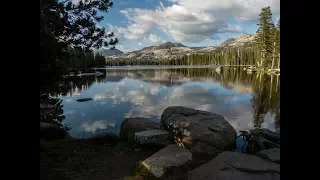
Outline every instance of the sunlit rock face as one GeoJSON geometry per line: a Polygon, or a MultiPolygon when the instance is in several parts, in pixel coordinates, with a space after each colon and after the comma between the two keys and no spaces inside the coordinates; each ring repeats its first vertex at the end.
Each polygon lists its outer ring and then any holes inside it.
{"type": "Polygon", "coordinates": [[[220,115],[208,112],[184,107],[180,106],[173,106],[165,109],[161,116],[161,122],[164,129],[168,129],[174,132],[178,137],[183,144],[190,148],[194,146],[198,142],[202,142],[207,144],[219,150],[228,150],[234,149],[235,139],[237,134],[234,128],[220,115]]]}

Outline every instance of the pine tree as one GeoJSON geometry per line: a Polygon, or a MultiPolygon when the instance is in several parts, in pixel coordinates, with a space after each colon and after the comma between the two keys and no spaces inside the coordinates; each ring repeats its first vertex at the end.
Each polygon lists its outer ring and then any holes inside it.
{"type": "Polygon", "coordinates": [[[275,63],[276,60],[278,63],[276,64],[279,64],[279,59],[280,49],[280,31],[276,28],[274,27],[272,30],[272,42],[273,48],[272,59],[272,63],[271,67],[273,70],[275,63]]]}
{"type": "Polygon", "coordinates": [[[257,64],[261,67],[264,68],[268,65],[268,61],[271,56],[272,52],[272,33],[271,33],[273,26],[274,28],[274,24],[272,21],[272,15],[271,10],[269,5],[268,7],[262,8],[261,12],[259,16],[261,17],[259,19],[260,23],[256,25],[260,26],[259,27],[257,31],[257,35],[255,39],[255,42],[259,49],[261,54],[261,58],[259,63],[257,64]]]}

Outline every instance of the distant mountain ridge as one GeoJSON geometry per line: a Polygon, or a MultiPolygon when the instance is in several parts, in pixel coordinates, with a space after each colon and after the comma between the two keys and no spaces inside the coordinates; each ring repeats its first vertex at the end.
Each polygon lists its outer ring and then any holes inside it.
{"type": "Polygon", "coordinates": [[[244,34],[236,38],[230,38],[221,43],[219,46],[214,46],[194,47],[190,47],[186,46],[181,43],[166,42],[166,43],[157,46],[153,46],[145,47],[140,50],[131,52],[123,53],[119,55],[115,55],[115,57],[110,57],[113,58],[126,58],[131,59],[129,58],[144,59],[170,59],[180,57],[186,54],[195,53],[201,53],[214,52],[218,50],[216,49],[223,48],[238,47],[247,45],[253,43],[255,35],[253,34],[244,34]]]}
{"type": "Polygon", "coordinates": [[[121,51],[115,48],[116,49],[101,49],[97,51],[99,53],[103,55],[104,56],[118,56],[123,54],[125,53],[121,51]]]}

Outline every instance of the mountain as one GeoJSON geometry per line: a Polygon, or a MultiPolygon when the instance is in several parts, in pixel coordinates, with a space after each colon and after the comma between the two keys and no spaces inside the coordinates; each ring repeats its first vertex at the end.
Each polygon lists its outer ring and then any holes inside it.
{"type": "Polygon", "coordinates": [[[110,49],[102,49],[98,51],[100,53],[104,56],[118,56],[123,54],[125,53],[117,49],[112,49],[114,50],[110,49]]]}
{"type": "Polygon", "coordinates": [[[184,45],[180,43],[177,43],[167,42],[158,46],[154,46],[146,47],[140,50],[131,52],[124,53],[119,56],[113,57],[111,58],[122,58],[127,59],[125,58],[146,59],[172,59],[180,57],[186,54],[195,53],[203,53],[214,52],[221,48],[235,47],[248,45],[252,43],[253,43],[255,35],[251,34],[246,34],[242,35],[237,38],[230,38],[223,42],[218,46],[193,47],[189,47],[184,45]]]}
{"type": "Polygon", "coordinates": [[[221,46],[219,47],[235,47],[247,45],[253,43],[255,36],[254,34],[249,34],[245,33],[245,34],[240,36],[237,38],[230,38],[225,41],[219,45],[221,46]]]}

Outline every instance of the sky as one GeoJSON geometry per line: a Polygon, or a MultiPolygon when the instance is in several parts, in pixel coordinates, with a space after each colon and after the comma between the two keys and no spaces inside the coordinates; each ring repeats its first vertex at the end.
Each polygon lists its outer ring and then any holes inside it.
{"type": "Polygon", "coordinates": [[[103,13],[105,19],[97,25],[105,28],[107,32],[113,32],[120,42],[115,47],[121,51],[128,52],[138,50],[148,46],[161,44],[168,41],[173,42],[179,42],[185,45],[194,47],[203,46],[213,46],[218,45],[229,38],[235,38],[245,33],[255,34],[261,8],[270,5],[273,15],[273,20],[276,24],[280,16],[280,0],[113,0],[114,5],[107,13],[103,13]]]}

